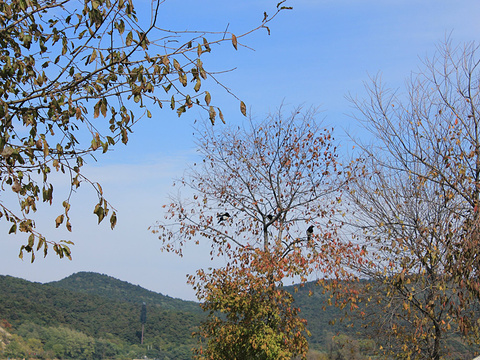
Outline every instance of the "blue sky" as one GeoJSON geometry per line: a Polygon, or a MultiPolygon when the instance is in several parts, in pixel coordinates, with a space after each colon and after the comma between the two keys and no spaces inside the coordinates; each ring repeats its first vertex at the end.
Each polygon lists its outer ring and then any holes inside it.
{"type": "MultiPolygon", "coordinates": [[[[210,70],[237,69],[221,76],[220,80],[245,102],[254,116],[259,118],[278,107],[283,101],[287,107],[301,104],[320,107],[325,123],[335,127],[336,138],[341,140],[345,148],[351,147],[345,134],[346,129],[355,134],[357,126],[349,115],[353,110],[344,96],[349,93],[363,97],[363,81],[368,81],[368,76],[380,73],[387,84],[402,91],[405,79],[421,65],[421,60],[435,51],[435,47],[449,35],[454,44],[477,40],[480,33],[480,2],[471,0],[459,1],[438,1],[298,0],[285,3],[294,7],[292,11],[285,11],[270,24],[271,36],[260,30],[242,41],[256,51],[241,47],[236,52],[228,42],[216,48],[202,60],[210,70]]],[[[160,241],[146,229],[162,216],[162,205],[167,202],[173,179],[181,176],[186,167],[195,160],[194,121],[206,116],[199,110],[194,109],[178,118],[174,112],[164,109],[136,126],[127,146],[120,145],[112,152],[87,165],[84,173],[102,184],[105,194],[118,211],[118,225],[112,232],[107,224],[98,225],[92,212],[97,196],[86,186],[82,186],[72,201],[73,234],[55,230],[53,220],[62,210],[57,207],[42,206],[37,215],[37,226],[50,237],[67,238],[75,242],[72,261],[57,259],[52,252],[46,259],[38,256],[34,264],[17,258],[20,238],[8,236],[0,223],[0,274],[15,276],[38,282],[58,280],[77,271],[92,271],[106,274],[173,297],[195,299],[194,291],[186,284],[186,274],[200,267],[209,267],[208,250],[193,246],[187,247],[184,258],[160,252],[160,241]]],[[[192,29],[224,30],[228,23],[230,32],[240,33],[260,21],[264,10],[271,14],[277,2],[247,0],[239,2],[212,0],[197,0],[181,1],[167,0],[161,9],[162,27],[181,30],[192,29]]],[[[237,100],[219,88],[211,90],[213,100],[221,107],[229,124],[243,121],[237,100]]],[[[57,200],[61,201],[63,188],[57,184],[57,200]]],[[[2,194],[2,201],[13,201],[2,194]]],[[[148,2],[138,0],[139,7],[148,2]]]]}

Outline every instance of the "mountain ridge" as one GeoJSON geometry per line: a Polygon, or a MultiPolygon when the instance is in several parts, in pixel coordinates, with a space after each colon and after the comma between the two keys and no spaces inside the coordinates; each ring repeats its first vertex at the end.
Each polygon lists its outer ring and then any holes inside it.
{"type": "Polygon", "coordinates": [[[70,275],[60,280],[44,283],[52,286],[78,292],[106,297],[111,300],[138,303],[142,304],[144,302],[150,305],[159,305],[170,310],[179,310],[197,312],[203,312],[197,302],[175,298],[150,290],[144,288],[139,285],[135,285],[108,275],[92,272],[81,271],[70,275]]]}

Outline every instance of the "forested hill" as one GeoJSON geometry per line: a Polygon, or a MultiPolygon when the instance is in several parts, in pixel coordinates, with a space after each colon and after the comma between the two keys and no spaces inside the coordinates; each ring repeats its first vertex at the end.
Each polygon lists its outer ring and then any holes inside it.
{"type": "MultiPolygon", "coordinates": [[[[80,279],[74,291],[60,287],[63,282],[58,282],[54,285],[35,283],[8,276],[0,276],[0,322],[7,324],[11,333],[19,336],[11,346],[14,350],[25,349],[26,354],[32,351],[29,344],[33,342],[44,344],[43,350],[53,352],[55,343],[49,345],[52,338],[57,337],[57,341],[68,341],[64,339],[58,340],[58,334],[69,334],[70,354],[54,353],[50,356],[65,358],[96,358],[91,353],[96,353],[97,346],[103,354],[105,348],[110,349],[112,357],[121,358],[132,352],[133,359],[147,355],[158,358],[191,359],[191,349],[197,342],[191,336],[205,315],[197,310],[198,304],[170,298],[140,288],[103,275],[92,276],[90,284],[82,274],[72,276],[80,279]],[[139,348],[141,331],[140,314],[142,301],[147,302],[147,321],[145,325],[145,344],[151,346],[139,348]],[[105,290],[102,295],[88,294],[82,287],[91,288],[107,288],[116,296],[109,298],[105,290]],[[130,288],[132,292],[131,297],[128,291],[123,295],[130,300],[119,300],[117,285],[124,289],[130,288]],[[88,351],[90,355],[77,352],[72,353],[72,348],[77,348],[83,352],[88,351]],[[146,354],[145,349],[149,349],[150,353],[146,354]],[[195,309],[191,311],[181,309],[195,309]]],[[[26,357],[17,352],[6,357],[26,357]]]]}
{"type": "Polygon", "coordinates": [[[79,272],[58,281],[47,283],[50,285],[60,288],[83,293],[101,296],[109,299],[113,301],[122,301],[140,304],[145,303],[151,305],[160,305],[165,309],[192,312],[202,312],[198,303],[191,301],[187,301],[166,296],[143,288],[138,285],[134,285],[124,281],[119,280],[110,276],[91,272],[79,272]]]}
{"type": "MultiPolygon", "coordinates": [[[[59,281],[45,284],[35,283],[8,276],[0,276],[0,323],[11,324],[9,331],[17,337],[10,344],[11,354],[2,354],[17,358],[28,357],[28,352],[39,352],[39,349],[32,349],[30,344],[42,344],[42,351],[48,353],[43,357],[72,358],[105,358],[106,351],[114,358],[139,358],[145,356],[161,359],[191,359],[191,348],[196,345],[196,340],[191,335],[205,316],[198,303],[176,299],[153,292],[106,275],[84,272],[80,272],[59,281]],[[141,330],[140,316],[141,306],[144,301],[147,305],[147,322],[145,326],[145,346],[139,346],[141,330]],[[58,343],[69,343],[69,353],[65,353],[58,343]],[[68,339],[58,337],[68,335],[68,339]]],[[[345,324],[337,322],[334,327],[328,324],[342,313],[338,309],[330,307],[323,311],[326,300],[320,289],[313,284],[308,284],[297,292],[292,291],[296,300],[294,304],[301,308],[301,316],[307,319],[309,331],[313,334],[308,340],[312,350],[325,351],[333,335],[343,333],[353,340],[358,337],[358,327],[345,328],[345,324]]]]}

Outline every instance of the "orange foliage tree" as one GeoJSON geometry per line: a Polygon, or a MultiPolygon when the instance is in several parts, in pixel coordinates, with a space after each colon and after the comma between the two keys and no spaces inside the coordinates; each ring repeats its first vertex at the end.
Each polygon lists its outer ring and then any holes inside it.
{"type": "Polygon", "coordinates": [[[210,271],[200,270],[188,279],[195,289],[204,309],[210,311],[209,319],[202,327],[199,333],[204,339],[196,353],[198,359],[229,358],[289,359],[296,355],[306,355],[305,322],[298,317],[298,310],[292,306],[293,298],[281,287],[286,280],[304,282],[318,269],[327,272],[332,272],[341,257],[347,257],[354,253],[354,244],[341,242],[338,233],[341,223],[338,219],[342,194],[348,183],[350,174],[338,161],[336,148],[330,130],[322,128],[316,123],[314,110],[296,109],[286,118],[281,110],[258,123],[251,120],[245,127],[205,128],[197,140],[203,159],[180,181],[192,194],[190,200],[175,199],[167,206],[166,223],[158,223],[154,228],[167,251],[181,252],[184,242],[210,241],[213,256],[222,255],[227,260],[225,267],[210,271]]]}

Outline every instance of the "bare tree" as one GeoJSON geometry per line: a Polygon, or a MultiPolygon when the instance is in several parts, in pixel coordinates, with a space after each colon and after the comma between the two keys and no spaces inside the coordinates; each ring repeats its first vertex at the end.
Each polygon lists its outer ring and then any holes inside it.
{"type": "Polygon", "coordinates": [[[335,239],[338,224],[330,220],[335,214],[347,176],[337,159],[336,149],[330,130],[322,129],[315,121],[315,111],[311,109],[304,112],[297,108],[286,119],[280,111],[258,124],[251,120],[246,127],[229,127],[221,129],[206,126],[199,131],[198,144],[203,160],[194,166],[180,182],[195,194],[191,201],[173,197],[168,209],[167,220],[178,220],[174,223],[159,223],[156,229],[167,250],[182,251],[180,246],[187,240],[195,240],[199,235],[211,240],[214,249],[223,252],[227,243],[231,247],[261,248],[266,251],[280,248],[285,256],[295,251],[298,246],[315,249],[318,244],[308,243],[307,239],[335,239]],[[311,224],[316,229],[306,232],[311,224]]]}
{"type": "Polygon", "coordinates": [[[350,186],[350,198],[355,209],[354,222],[357,240],[368,253],[368,261],[350,268],[356,273],[373,281],[373,285],[361,288],[357,300],[361,298],[365,304],[361,311],[381,308],[383,315],[372,319],[378,329],[385,335],[394,354],[419,359],[439,359],[454,350],[447,341],[462,334],[472,341],[479,341],[478,320],[479,281],[477,276],[478,266],[478,207],[480,179],[480,93],[478,47],[474,44],[468,44],[463,48],[452,48],[450,43],[445,43],[431,60],[426,60],[424,71],[412,77],[409,83],[408,95],[402,96],[384,88],[377,76],[367,88],[370,97],[363,101],[352,99],[360,114],[356,117],[372,135],[371,143],[359,141],[367,177],[359,177],[350,186]]]}

